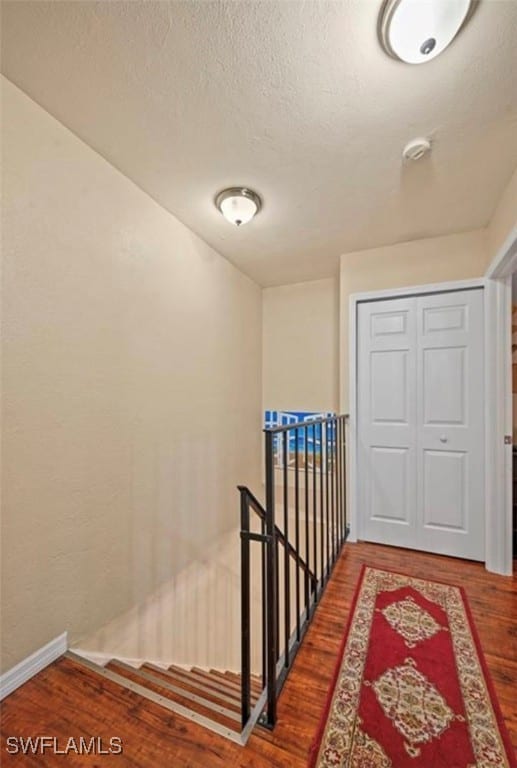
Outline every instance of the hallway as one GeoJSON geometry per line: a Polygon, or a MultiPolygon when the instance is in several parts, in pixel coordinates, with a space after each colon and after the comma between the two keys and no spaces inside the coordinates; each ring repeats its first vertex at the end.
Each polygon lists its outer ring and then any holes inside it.
{"type": "Polygon", "coordinates": [[[346,545],[279,700],[277,725],[273,733],[255,731],[245,748],[241,748],[126,691],[65,659],[54,663],[4,701],[1,724],[3,765],[46,765],[88,766],[94,764],[94,756],[34,756],[22,758],[8,755],[5,750],[7,736],[57,736],[61,745],[71,736],[101,737],[106,744],[112,736],[121,737],[123,746],[122,755],[103,755],[101,765],[149,768],[305,768],[309,749],[321,714],[360,568],[364,563],[464,586],[513,745],[517,748],[517,705],[515,701],[517,678],[517,580],[488,574],[481,564],[376,545],[359,543],[346,545]]]}

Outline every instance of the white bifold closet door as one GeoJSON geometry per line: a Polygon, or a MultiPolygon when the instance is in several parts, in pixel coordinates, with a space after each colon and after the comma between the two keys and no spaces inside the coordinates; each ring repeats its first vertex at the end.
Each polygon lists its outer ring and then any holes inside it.
{"type": "Polygon", "coordinates": [[[358,305],[357,343],[358,361],[358,467],[359,537],[365,540],[484,561],[484,353],[483,290],[476,289],[385,300],[363,302],[358,305]]]}

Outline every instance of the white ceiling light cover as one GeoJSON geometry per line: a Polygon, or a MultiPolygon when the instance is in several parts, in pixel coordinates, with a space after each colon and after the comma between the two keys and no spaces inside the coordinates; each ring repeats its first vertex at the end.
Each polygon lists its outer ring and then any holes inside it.
{"type": "Polygon", "coordinates": [[[458,32],[469,12],[472,0],[388,0],[384,7],[380,27],[381,41],[386,51],[391,55],[405,62],[415,64],[427,62],[441,53],[452,41],[458,32]]]}
{"type": "Polygon", "coordinates": [[[225,218],[231,223],[237,226],[247,223],[257,214],[261,207],[261,200],[258,194],[247,188],[243,188],[236,187],[224,190],[217,195],[215,202],[217,207],[225,218]]]}

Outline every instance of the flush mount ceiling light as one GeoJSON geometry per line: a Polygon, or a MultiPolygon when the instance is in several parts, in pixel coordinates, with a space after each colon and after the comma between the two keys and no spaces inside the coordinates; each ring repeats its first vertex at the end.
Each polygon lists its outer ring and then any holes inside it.
{"type": "Polygon", "coordinates": [[[379,21],[379,35],[382,46],[389,55],[408,63],[417,64],[426,62],[436,57],[453,41],[466,19],[472,6],[472,0],[386,0],[382,9],[379,21]]]}
{"type": "Polygon", "coordinates": [[[257,193],[250,189],[245,187],[233,187],[222,191],[215,197],[215,205],[226,219],[231,223],[237,226],[247,223],[258,213],[262,205],[261,199],[257,193]]]}

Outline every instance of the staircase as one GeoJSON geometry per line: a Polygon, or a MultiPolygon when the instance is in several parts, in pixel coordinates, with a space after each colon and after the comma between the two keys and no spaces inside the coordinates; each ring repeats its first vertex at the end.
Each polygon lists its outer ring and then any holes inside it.
{"type": "Polygon", "coordinates": [[[246,486],[240,486],[241,606],[241,674],[193,668],[186,670],[173,665],[165,668],[146,661],[137,667],[119,659],[112,659],[103,666],[75,653],[68,652],[70,658],[107,679],[237,744],[244,745],[257,724],[273,729],[275,725],[277,700],[347,537],[346,498],[346,414],[284,424],[265,429],[265,507],[246,486]],[[275,505],[282,507],[277,522],[275,505]],[[251,672],[260,668],[260,678],[251,672]],[[262,659],[258,664],[256,658],[257,650],[262,659]],[[251,567],[254,554],[256,568],[251,567]]]}
{"type": "MultiPolygon", "coordinates": [[[[213,670],[207,671],[194,667],[188,670],[173,666],[163,668],[149,662],[145,662],[136,667],[114,658],[102,666],[70,651],[66,655],[75,662],[88,668],[107,679],[152,701],[181,716],[241,745],[245,744],[251,731],[241,730],[241,676],[235,673],[213,670]]],[[[251,675],[251,697],[252,707],[263,707],[265,702],[260,677],[251,675]]]]}

